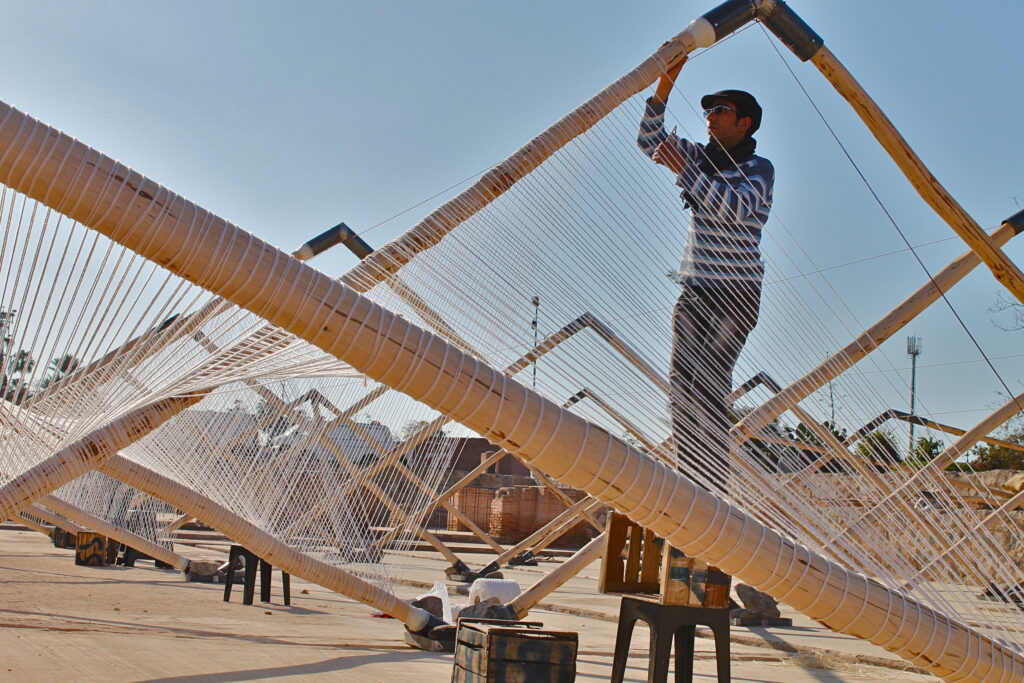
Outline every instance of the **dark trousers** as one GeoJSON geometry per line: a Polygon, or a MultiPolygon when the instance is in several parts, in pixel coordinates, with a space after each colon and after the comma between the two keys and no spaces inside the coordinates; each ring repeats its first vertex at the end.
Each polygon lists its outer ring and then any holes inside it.
{"type": "Polygon", "coordinates": [[[673,346],[670,372],[673,433],[677,454],[685,470],[694,473],[699,483],[713,493],[724,493],[729,471],[730,445],[729,429],[731,425],[725,400],[731,390],[733,368],[749,334],[757,323],[760,294],[760,287],[710,288],[684,286],[675,308],[673,323],[673,346]]]}

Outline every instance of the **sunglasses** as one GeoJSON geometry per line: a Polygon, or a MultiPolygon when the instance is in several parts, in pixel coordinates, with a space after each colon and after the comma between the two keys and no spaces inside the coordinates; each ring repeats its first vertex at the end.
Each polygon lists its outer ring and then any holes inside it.
{"type": "Polygon", "coordinates": [[[704,109],[703,112],[705,118],[713,114],[719,115],[730,111],[738,113],[736,109],[733,107],[725,105],[717,105],[712,107],[704,109]]]}

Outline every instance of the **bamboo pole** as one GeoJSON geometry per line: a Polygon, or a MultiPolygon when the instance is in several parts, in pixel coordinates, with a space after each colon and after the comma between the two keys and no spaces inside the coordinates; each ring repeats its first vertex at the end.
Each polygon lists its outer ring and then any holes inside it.
{"type": "MultiPolygon", "coordinates": [[[[543,535],[535,532],[534,539],[528,544],[524,542],[521,546],[525,549],[521,552],[529,552],[533,557],[553,543],[578,524],[583,523],[590,519],[606,505],[601,501],[588,496],[582,500],[589,502],[581,511],[569,516],[562,522],[558,524],[549,524],[549,527],[543,535]]],[[[598,523],[590,522],[598,531],[603,525],[598,523]]],[[[510,559],[522,553],[516,553],[516,555],[510,555],[510,559]]]]}
{"type": "Polygon", "coordinates": [[[126,372],[140,360],[169,345],[174,341],[195,331],[204,323],[226,307],[222,299],[214,298],[195,312],[185,316],[175,315],[160,324],[114,349],[86,365],[73,371],[26,400],[23,407],[27,409],[39,406],[50,412],[55,407],[61,407],[75,400],[84,400],[72,388],[84,379],[99,385],[116,376],[128,376],[126,372]]]}
{"type": "Polygon", "coordinates": [[[440,242],[449,232],[502,195],[518,181],[571,141],[588,130],[628,98],[642,91],[662,75],[666,70],[698,47],[698,38],[688,29],[664,45],[634,69],[564,117],[486,173],[470,187],[439,207],[400,237],[369,254],[342,278],[342,282],[358,292],[364,292],[389,274],[396,272],[418,254],[440,242]]]}
{"type": "Polygon", "coordinates": [[[928,205],[951,227],[988,267],[999,282],[1024,304],[1024,274],[1001,249],[952,197],[931,173],[888,118],[855,79],[825,45],[821,47],[810,60],[819,71],[848,102],[928,205]]]}
{"type": "Polygon", "coordinates": [[[115,525],[105,520],[69,504],[55,496],[51,495],[40,499],[39,503],[53,511],[86,526],[94,531],[135,549],[155,559],[170,565],[181,571],[186,571],[190,563],[190,559],[165,547],[115,525]]]}
{"type": "MultiPolygon", "coordinates": [[[[315,437],[318,443],[331,453],[334,458],[349,476],[346,486],[353,481],[359,480],[360,486],[364,487],[373,495],[393,514],[400,517],[404,514],[396,502],[380,486],[370,479],[359,479],[360,474],[355,467],[322,430],[310,429],[304,416],[290,409],[286,411],[290,418],[307,427],[315,437]]],[[[448,560],[455,563],[460,559],[435,535],[424,529],[417,531],[421,537],[429,543],[448,560]]],[[[277,401],[278,409],[286,407],[284,403],[271,392],[267,393],[277,401]]],[[[289,532],[296,533],[301,530],[297,521],[289,527],[289,532]]],[[[319,504],[315,510],[324,511],[326,500],[319,504]]],[[[307,513],[306,521],[311,517],[307,513]]]]}
{"type": "Polygon", "coordinates": [[[144,467],[120,455],[112,455],[98,469],[102,472],[190,513],[268,562],[291,574],[318,584],[373,607],[402,621],[410,630],[417,631],[436,621],[430,614],[367,582],[341,569],[315,559],[288,546],[264,531],[210,499],[179,483],[144,467]]]}
{"type": "Polygon", "coordinates": [[[168,536],[176,531],[186,524],[193,520],[194,516],[188,513],[183,513],[159,530],[159,535],[168,536]]]}
{"type": "Polygon", "coordinates": [[[48,536],[53,535],[51,530],[29,518],[24,514],[19,514],[11,516],[11,519],[27,527],[32,530],[48,536]]]}
{"type": "Polygon", "coordinates": [[[66,531],[77,533],[87,531],[87,529],[64,517],[60,516],[36,503],[26,508],[24,512],[35,516],[52,525],[63,529],[66,531]]]}
{"type": "MultiPolygon", "coordinates": [[[[792,405],[796,404],[855,364],[895,334],[968,274],[980,263],[979,255],[969,250],[949,263],[926,283],[843,348],[805,375],[777,393],[737,423],[734,429],[750,438],[758,438],[758,434],[764,427],[792,405]]],[[[991,241],[1001,247],[1017,234],[1017,229],[1008,222],[1004,222],[991,233],[991,241]]]]}
{"type": "Polygon", "coordinates": [[[892,500],[901,500],[904,494],[915,487],[924,477],[938,474],[977,443],[983,437],[1015,415],[1021,412],[1021,405],[1024,400],[1024,391],[1008,401],[1003,405],[965,433],[960,438],[887,495],[884,499],[868,510],[859,518],[850,524],[844,534],[854,529],[874,515],[877,510],[892,500]]]}
{"type": "Polygon", "coordinates": [[[143,406],[94,431],[12,479],[0,488],[0,517],[6,518],[18,512],[67,483],[90,471],[117,451],[137,441],[183,410],[197,403],[205,397],[208,392],[199,392],[193,395],[168,398],[143,406]]]}
{"type": "MultiPolygon", "coordinates": [[[[941,423],[921,416],[905,414],[899,411],[891,411],[894,418],[906,422],[911,422],[932,429],[957,436],[961,436],[966,433],[966,430],[941,423]]],[[[1024,444],[1016,443],[988,436],[980,438],[981,441],[1015,451],[1024,452],[1024,444]]]]}
{"type": "Polygon", "coordinates": [[[42,202],[199,285],[209,289],[349,363],[353,368],[422,402],[527,460],[563,483],[586,492],[616,508],[687,554],[697,555],[832,628],[869,640],[941,676],[958,680],[991,680],[996,676],[1024,675],[1022,655],[963,623],[838,565],[782,536],[607,433],[353,291],[126,168],[5,105],[0,105],[0,182],[42,202]]]}
{"type": "Polygon", "coordinates": [[[582,315],[580,319],[585,325],[589,327],[636,368],[656,386],[664,391],[667,395],[671,395],[671,386],[665,374],[655,369],[637,352],[614,333],[609,326],[588,312],[582,315]]]}
{"type": "Polygon", "coordinates": [[[519,620],[525,618],[531,609],[537,605],[541,600],[576,575],[595,560],[601,557],[604,547],[606,532],[602,532],[561,564],[523,592],[509,603],[519,620]]]}
{"type": "Polygon", "coordinates": [[[905,590],[912,589],[917,581],[923,577],[927,571],[940,562],[961,545],[975,532],[1020,507],[1024,504],[1024,488],[1006,501],[998,508],[981,520],[971,531],[966,533],[958,540],[950,545],[937,556],[925,565],[901,587],[905,590]]]}
{"type": "MultiPolygon", "coordinates": [[[[807,473],[816,471],[834,458],[838,458],[852,467],[859,474],[874,484],[878,491],[887,491],[887,485],[874,468],[874,463],[865,463],[864,459],[855,456],[847,449],[858,439],[863,427],[841,443],[833,432],[795,405],[790,409],[798,419],[810,429],[828,447],[823,456],[787,479],[783,486],[792,485],[801,480],[807,473]]],[[[761,372],[749,380],[729,396],[739,397],[759,384],[763,384],[776,395],[783,389],[768,373],[761,372]]],[[[826,547],[835,548],[837,543],[845,539],[852,534],[863,535],[863,529],[854,527],[870,515],[866,514],[853,524],[847,526],[841,534],[829,539],[816,539],[826,547]]],[[[889,496],[885,500],[892,500],[908,514],[907,519],[927,534],[929,530],[918,521],[911,506],[902,499],[889,496]]],[[[860,545],[879,560],[883,561],[874,549],[878,544],[865,541],[860,545]]],[[[801,524],[800,528],[804,530],[808,538],[818,538],[817,534],[801,524]]],[[[749,468],[745,461],[740,460],[739,463],[749,468]]]]}
{"type": "MultiPolygon", "coordinates": [[[[593,329],[617,349],[621,347],[627,351],[627,359],[637,358],[634,364],[644,365],[643,360],[622,342],[616,339],[609,329],[589,313],[584,313],[541,341],[536,346],[504,369],[503,373],[509,376],[513,376],[578,332],[588,327],[593,329]]],[[[425,425],[412,436],[372,465],[364,469],[329,500],[339,500],[354,486],[362,483],[388,466],[398,462],[401,457],[449,422],[449,418],[442,416],[425,425]]],[[[572,504],[560,490],[545,475],[525,462],[526,467],[550,490],[568,506],[572,504]]],[[[447,339],[452,336],[459,340],[458,347],[473,353],[468,343],[461,339],[454,330],[444,324],[444,337],[447,339]]],[[[466,477],[465,487],[484,470],[476,468],[466,477]]],[[[373,401],[387,391],[382,388],[369,393],[373,401]]],[[[346,418],[356,413],[350,407],[336,419],[346,418]]],[[[391,540],[400,527],[396,527],[383,538],[391,540]]],[[[436,498],[434,505],[443,504],[447,497],[436,498]]],[[[443,323],[439,315],[433,311],[432,317],[443,323]]],[[[587,515],[588,521],[597,526],[596,520],[587,515]]],[[[369,403],[364,396],[360,409],[369,403]]],[[[380,539],[374,545],[381,545],[385,539],[380,539]]],[[[457,516],[465,523],[460,512],[457,516]]],[[[457,563],[457,559],[453,560],[449,557],[450,562],[457,563]]],[[[445,505],[446,509],[452,510],[450,506],[445,505]]],[[[416,533],[424,531],[421,527],[416,533]]],[[[500,548],[493,548],[500,553],[500,548]]],[[[493,561],[490,566],[496,566],[493,561]]]]}
{"type": "Polygon", "coordinates": [[[441,500],[447,500],[471,483],[490,467],[506,456],[513,457],[506,451],[499,449],[482,460],[480,464],[468,472],[460,479],[450,486],[432,501],[414,511],[375,542],[374,546],[381,547],[394,540],[401,532],[409,521],[419,518],[432,511],[441,500]]]}
{"type": "MultiPolygon", "coordinates": [[[[374,496],[394,515],[402,517],[404,512],[385,490],[368,478],[360,479],[360,473],[333,441],[327,438],[325,431],[311,428],[305,417],[293,410],[272,392],[258,393],[274,403],[277,408],[284,411],[289,417],[305,427],[316,439],[318,443],[330,453],[350,477],[344,484],[346,492],[351,489],[350,483],[356,481],[374,496]]],[[[289,527],[285,534],[297,533],[302,530],[301,525],[328,509],[328,501],[340,500],[340,496],[336,495],[322,501],[289,527]]],[[[456,563],[460,560],[436,535],[425,529],[420,529],[417,533],[451,562],[456,563]]],[[[347,416],[342,415],[337,420],[352,422],[347,416]]],[[[259,385],[251,384],[250,388],[259,385]]]]}

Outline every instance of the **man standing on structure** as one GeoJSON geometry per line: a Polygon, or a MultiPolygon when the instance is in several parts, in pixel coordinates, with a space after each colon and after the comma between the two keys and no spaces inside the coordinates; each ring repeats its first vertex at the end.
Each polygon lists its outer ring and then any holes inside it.
{"type": "Polygon", "coordinates": [[[759,251],[760,236],[772,202],[774,171],[770,161],[754,154],[756,143],[751,136],[761,124],[762,110],[752,95],[740,90],[723,90],[701,98],[710,141],[704,146],[665,132],[664,121],[665,104],[685,59],[662,75],[653,97],[649,98],[638,136],[638,146],[656,162],[675,172],[682,200],[691,213],[691,225],[678,276],[682,290],[674,311],[672,360],[670,369],[673,434],[679,459],[686,469],[701,475],[712,493],[724,493],[729,470],[730,447],[728,411],[725,400],[731,390],[733,369],[743,345],[757,321],[764,268],[759,251]]]}

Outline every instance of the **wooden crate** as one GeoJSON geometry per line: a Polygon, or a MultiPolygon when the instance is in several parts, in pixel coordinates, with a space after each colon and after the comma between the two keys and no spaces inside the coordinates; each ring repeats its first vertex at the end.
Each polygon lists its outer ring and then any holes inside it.
{"type": "Polygon", "coordinates": [[[76,539],[76,549],[75,564],[87,566],[105,566],[114,564],[117,550],[117,543],[103,535],[93,532],[84,531],[77,534],[76,539]]]}
{"type": "Polygon", "coordinates": [[[649,595],[661,604],[701,607],[728,607],[731,577],[697,558],[687,556],[621,514],[609,514],[605,551],[599,583],[599,591],[603,593],[618,593],[632,595],[649,595]]]}
{"type": "Polygon", "coordinates": [[[619,513],[611,513],[608,517],[605,550],[599,582],[599,593],[622,593],[631,594],[640,593],[657,594],[660,589],[660,566],[663,553],[664,541],[619,513]]]}
{"type": "Polygon", "coordinates": [[[669,605],[684,605],[696,607],[727,608],[729,604],[731,577],[720,570],[696,558],[687,556],[680,551],[665,544],[662,560],[659,603],[669,605]]]}
{"type": "Polygon", "coordinates": [[[460,620],[456,638],[452,683],[571,683],[575,680],[578,634],[570,632],[542,630],[542,624],[534,622],[506,622],[482,620],[460,620]]]}

